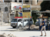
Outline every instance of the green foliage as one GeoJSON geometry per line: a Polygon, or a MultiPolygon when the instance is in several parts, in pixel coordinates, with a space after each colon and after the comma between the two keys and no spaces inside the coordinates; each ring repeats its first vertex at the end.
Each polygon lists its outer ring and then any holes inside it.
{"type": "Polygon", "coordinates": [[[37,13],[34,13],[37,11],[32,11],[32,17],[34,21],[34,25],[36,21],[36,20],[38,17],[37,13]]]}
{"type": "Polygon", "coordinates": [[[41,6],[41,10],[39,11],[43,11],[50,10],[50,1],[43,1],[40,6],[41,6]]]}

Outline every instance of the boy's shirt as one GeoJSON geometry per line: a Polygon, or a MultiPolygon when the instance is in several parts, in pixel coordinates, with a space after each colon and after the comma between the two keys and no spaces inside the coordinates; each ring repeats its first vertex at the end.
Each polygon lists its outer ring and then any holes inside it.
{"type": "Polygon", "coordinates": [[[44,23],[42,26],[46,26],[45,25],[45,21],[42,21],[42,23],[44,23]]]}

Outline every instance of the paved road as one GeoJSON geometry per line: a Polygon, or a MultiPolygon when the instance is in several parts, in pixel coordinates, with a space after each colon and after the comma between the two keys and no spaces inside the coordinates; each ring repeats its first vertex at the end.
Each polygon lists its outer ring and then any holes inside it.
{"type": "Polygon", "coordinates": [[[23,29],[27,28],[29,27],[21,28],[22,27],[18,28],[13,28],[10,26],[0,26],[0,31],[5,31],[10,32],[8,31],[12,32],[21,31],[25,31],[23,29]]]}
{"type": "Polygon", "coordinates": [[[22,29],[18,28],[20,29],[14,28],[13,28],[10,26],[0,26],[0,31],[5,31],[9,32],[10,30],[10,32],[19,31],[22,29]]]}
{"type": "MultiPolygon", "coordinates": [[[[16,36],[17,37],[45,37],[44,35],[42,36],[40,36],[40,31],[17,31],[15,32],[0,32],[0,34],[6,33],[7,34],[12,34],[16,36]]],[[[49,37],[50,37],[50,31],[47,31],[47,36],[46,37],[49,37]]]]}
{"type": "MultiPolygon", "coordinates": [[[[10,33],[18,37],[41,37],[40,35],[40,31],[22,31],[16,28],[17,29],[14,29],[10,26],[0,26],[0,34],[7,33],[5,34],[10,34],[10,33]]],[[[49,37],[50,37],[50,31],[47,31],[47,36],[45,37],[49,37]]],[[[44,37],[46,36],[42,36],[43,37],[44,37]]]]}

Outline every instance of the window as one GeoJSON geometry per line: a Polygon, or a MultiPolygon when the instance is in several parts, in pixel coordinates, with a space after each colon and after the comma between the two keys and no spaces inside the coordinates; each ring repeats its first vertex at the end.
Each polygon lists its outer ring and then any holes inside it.
{"type": "Polygon", "coordinates": [[[1,12],[1,7],[0,10],[1,12]]]}
{"type": "Polygon", "coordinates": [[[29,0],[25,0],[25,2],[29,2],[29,0]]]}
{"type": "Polygon", "coordinates": [[[28,20],[23,20],[26,21],[28,20]]]}
{"type": "Polygon", "coordinates": [[[22,2],[22,0],[19,0],[19,2],[22,2]]]}
{"type": "Polygon", "coordinates": [[[38,2],[38,0],[37,0],[37,4],[38,2]]]}
{"type": "Polygon", "coordinates": [[[5,11],[8,11],[8,9],[9,8],[5,7],[5,11]]]}
{"type": "Polygon", "coordinates": [[[31,0],[31,4],[32,4],[32,0],[31,0]]]}
{"type": "Polygon", "coordinates": [[[17,0],[14,1],[17,2],[17,0]]]}
{"type": "Polygon", "coordinates": [[[32,21],[32,19],[29,20],[32,21]]]}
{"type": "Polygon", "coordinates": [[[23,19],[19,19],[18,22],[21,22],[22,20],[23,19]]]}
{"type": "Polygon", "coordinates": [[[11,2],[11,0],[4,0],[4,2],[11,2]]]}
{"type": "Polygon", "coordinates": [[[12,19],[11,23],[12,22],[17,22],[17,19],[12,19]]]}

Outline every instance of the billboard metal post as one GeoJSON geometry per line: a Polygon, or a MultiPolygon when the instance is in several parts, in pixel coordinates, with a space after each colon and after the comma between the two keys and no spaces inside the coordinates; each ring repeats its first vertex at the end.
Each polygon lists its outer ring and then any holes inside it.
{"type": "MultiPolygon", "coordinates": [[[[23,28],[24,28],[24,21],[23,21],[23,28]]],[[[22,6],[23,6],[23,0],[22,0],[22,6]]],[[[23,7],[22,7],[23,8],[23,7]]],[[[24,19],[23,19],[24,20],[24,19]]]]}
{"type": "Polygon", "coordinates": [[[4,3],[4,0],[3,1],[4,3]]]}
{"type": "Polygon", "coordinates": [[[28,15],[29,21],[29,31],[30,29],[30,19],[28,15]]]}
{"type": "Polygon", "coordinates": [[[23,0],[22,1],[22,7],[23,5],[23,0]]]}

